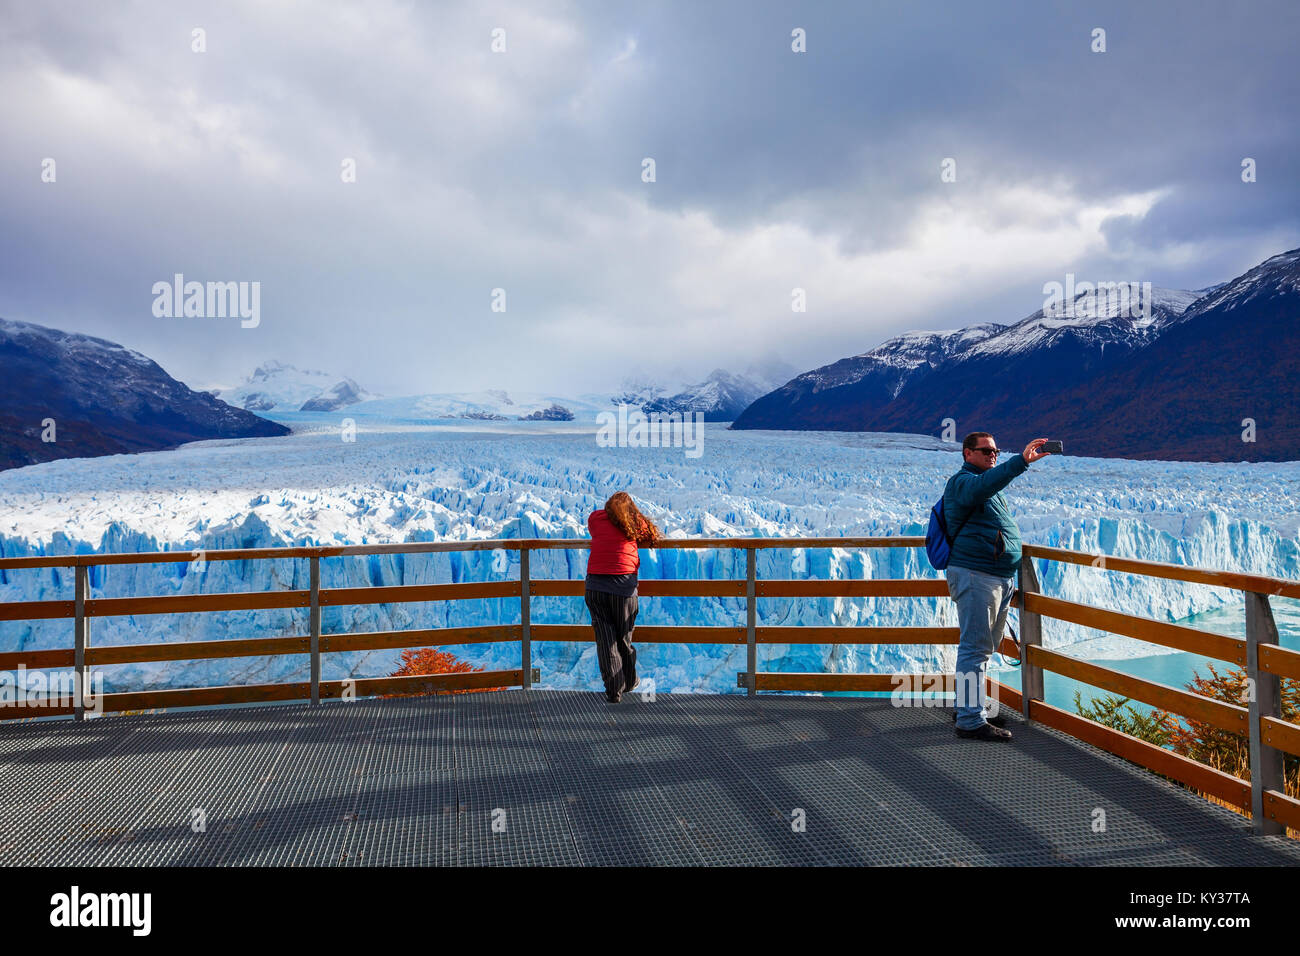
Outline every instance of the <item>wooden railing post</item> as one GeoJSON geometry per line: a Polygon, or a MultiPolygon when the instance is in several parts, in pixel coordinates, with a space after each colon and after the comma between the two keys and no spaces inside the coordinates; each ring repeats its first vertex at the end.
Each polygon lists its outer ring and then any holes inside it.
{"type": "Polygon", "coordinates": [[[1026,594],[1039,593],[1040,587],[1032,559],[1028,554],[1022,554],[1019,569],[1018,605],[1021,629],[1020,634],[1022,714],[1026,720],[1030,719],[1031,701],[1044,699],[1043,670],[1032,661],[1030,647],[1042,645],[1042,628],[1041,617],[1038,613],[1026,610],[1026,594]]]}
{"type": "Polygon", "coordinates": [[[520,588],[521,610],[521,651],[522,687],[525,691],[530,689],[532,685],[530,605],[530,553],[528,547],[520,547],[520,588]]]}
{"type": "Polygon", "coordinates": [[[320,577],[319,556],[310,556],[310,689],[311,703],[314,707],[320,704],[320,687],[321,669],[320,648],[321,626],[320,597],[320,577]]]}
{"type": "Polygon", "coordinates": [[[746,625],[747,655],[746,676],[747,696],[752,697],[756,696],[756,670],[757,666],[756,653],[756,555],[754,547],[746,547],[746,625]]]}
{"type": "Polygon", "coordinates": [[[1283,791],[1283,753],[1263,742],[1261,717],[1281,718],[1281,692],[1279,676],[1260,669],[1260,647],[1265,644],[1278,645],[1278,632],[1267,594],[1245,591],[1249,728],[1249,749],[1251,792],[1251,809],[1255,832],[1262,834],[1278,835],[1284,832],[1282,824],[1267,817],[1264,810],[1264,795],[1267,790],[1283,791]]]}
{"type": "Polygon", "coordinates": [[[89,634],[89,623],[86,614],[85,605],[88,595],[88,567],[78,564],[75,568],[74,637],[74,720],[83,720],[85,695],[88,688],[88,674],[86,668],[86,650],[89,634]]]}

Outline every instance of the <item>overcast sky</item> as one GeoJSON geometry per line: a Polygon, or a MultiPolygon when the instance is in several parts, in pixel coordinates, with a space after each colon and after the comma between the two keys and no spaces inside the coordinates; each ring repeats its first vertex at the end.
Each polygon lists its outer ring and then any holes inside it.
{"type": "Polygon", "coordinates": [[[0,316],[103,336],[144,352],[190,386],[231,385],[271,357],[352,377],[385,394],[499,388],[574,393],[611,387],[629,372],[698,374],[778,357],[803,370],[863,351],[904,330],[1016,321],[1042,305],[1042,284],[1076,277],[1194,289],[1235,276],[1272,254],[1300,245],[1300,3],[1021,3],[427,2],[0,2],[0,316]],[[156,318],[152,285],[182,272],[187,280],[260,282],[260,326],[219,318],[156,318]],[[791,311],[792,288],[806,289],[807,312],[791,311]],[[1244,157],[1257,161],[1257,183],[1241,182],[1244,157]],[[791,51],[793,29],[806,30],[807,53],[791,51]],[[356,159],[356,183],[341,181],[343,159],[356,159]],[[956,159],[956,182],[941,182],[941,162],[956,159]],[[492,289],[506,289],[506,312],[492,312],[492,289]],[[1105,29],[1106,53],[1092,53],[1094,28],[1105,29]],[[657,182],[642,182],[644,158],[655,159],[657,182]],[[492,52],[493,29],[504,29],[506,52],[492,52]],[[44,159],[55,159],[56,182],[42,182],[44,159]],[[205,30],[206,52],[192,50],[194,28],[205,30]]]}

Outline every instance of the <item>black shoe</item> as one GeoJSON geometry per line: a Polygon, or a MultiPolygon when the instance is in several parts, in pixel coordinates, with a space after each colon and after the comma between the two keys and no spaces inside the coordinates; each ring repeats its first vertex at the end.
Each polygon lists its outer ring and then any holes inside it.
{"type": "Polygon", "coordinates": [[[608,703],[617,704],[621,702],[622,696],[621,694],[612,694],[606,693],[605,697],[608,703]]]}
{"type": "Polygon", "coordinates": [[[968,730],[959,727],[955,728],[956,734],[963,739],[971,739],[993,741],[1009,741],[1013,738],[1010,732],[986,722],[976,729],[968,730]]]}
{"type": "MultiPolygon", "coordinates": [[[[1008,721],[1006,717],[999,713],[997,716],[988,716],[987,722],[998,728],[1005,728],[1008,721]]],[[[957,719],[956,710],[950,712],[951,722],[955,724],[957,719]]]]}

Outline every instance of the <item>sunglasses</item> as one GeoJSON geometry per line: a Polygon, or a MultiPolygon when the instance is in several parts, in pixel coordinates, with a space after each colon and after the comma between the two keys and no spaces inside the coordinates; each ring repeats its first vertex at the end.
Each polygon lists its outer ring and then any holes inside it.
{"type": "Polygon", "coordinates": [[[996,457],[1000,454],[1000,450],[994,447],[976,447],[970,450],[977,452],[981,452],[991,457],[996,457]]]}

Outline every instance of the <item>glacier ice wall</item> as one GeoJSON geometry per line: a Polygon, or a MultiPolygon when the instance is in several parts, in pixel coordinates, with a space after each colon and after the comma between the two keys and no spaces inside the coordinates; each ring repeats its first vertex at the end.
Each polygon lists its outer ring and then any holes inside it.
{"type": "MultiPolygon", "coordinates": [[[[590,428],[567,423],[510,426],[362,427],[354,443],[341,440],[335,416],[285,438],[197,443],[169,452],[56,462],[0,473],[0,555],[9,556],[540,537],[585,537],[585,516],[615,490],[627,489],[670,536],[922,535],[929,507],[960,462],[960,452],[925,436],[740,432],[709,425],[702,458],[687,458],[682,448],[601,448],[590,428]]],[[[1140,462],[1062,457],[1037,463],[1007,490],[1026,541],[1083,551],[1296,578],[1300,559],[1296,511],[1290,495],[1300,464],[1215,464],[1140,462]]],[[[284,560],[97,566],[89,579],[94,597],[307,588],[308,561],[284,560]]],[[[1241,600],[1228,590],[1045,561],[1038,567],[1044,593],[1164,620],[1174,620],[1241,600]]],[[[478,551],[323,559],[323,588],[515,579],[517,554],[478,551]]],[[[105,618],[93,620],[91,644],[191,641],[306,633],[305,609],[105,618]]],[[[758,623],[920,626],[956,623],[947,599],[760,599],[758,623]]],[[[921,549],[765,549],[758,553],[758,577],[841,579],[934,576],[921,549]]],[[[760,646],[760,669],[865,672],[948,670],[953,664],[950,646],[844,645],[760,646]]],[[[103,669],[110,690],[305,679],[305,655],[122,666],[103,669]]],[[[325,633],[518,622],[517,599],[323,608],[325,633]]],[[[640,645],[640,665],[661,690],[734,691],[745,648],[732,646],[640,645]]],[[[642,552],[642,578],[744,578],[742,552],[685,549],[642,552]]],[[[639,624],[743,625],[745,607],[740,599],[642,598],[639,624]]],[[[532,655],[547,687],[599,687],[593,645],[537,642],[532,655]]],[[[1159,648],[1047,620],[1047,646],[1073,645],[1092,658],[1158,653],[1159,648]]],[[[0,571],[0,600],[70,599],[70,570],[0,571]]],[[[71,622],[0,622],[0,651],[71,646],[71,622]]],[[[395,669],[399,650],[325,655],[324,678],[384,675],[395,669]]],[[[585,573],[585,550],[534,552],[533,577],[579,578],[585,573]]],[[[533,598],[535,623],[588,623],[581,598],[533,598]]],[[[519,666],[517,643],[450,647],[458,657],[491,669],[519,666]]]]}

